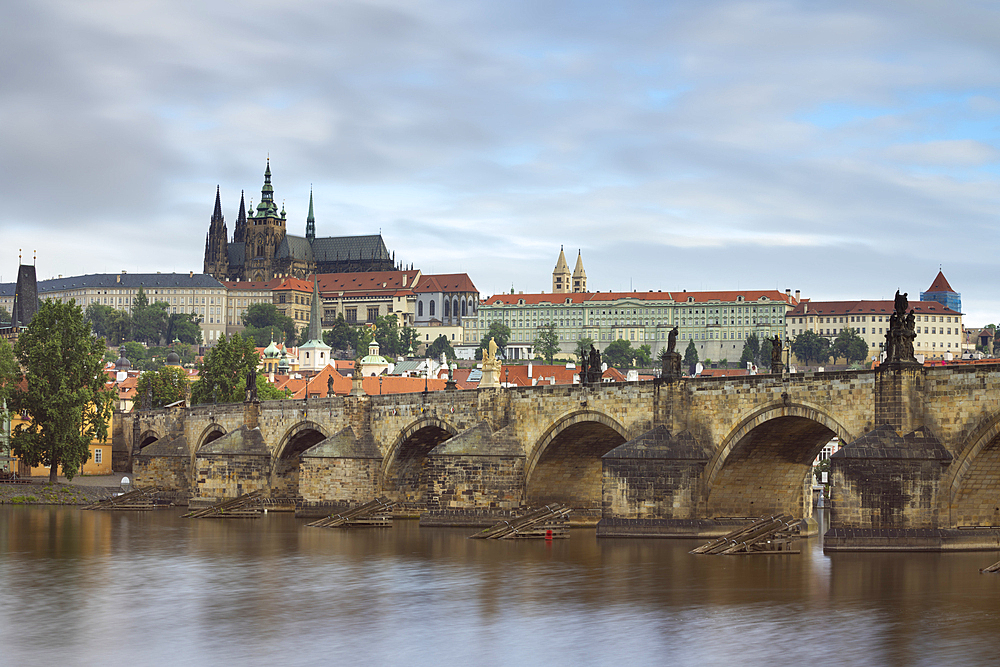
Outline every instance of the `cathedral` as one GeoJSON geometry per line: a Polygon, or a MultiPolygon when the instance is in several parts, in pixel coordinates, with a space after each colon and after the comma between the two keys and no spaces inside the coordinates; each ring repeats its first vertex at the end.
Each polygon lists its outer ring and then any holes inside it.
{"type": "Polygon", "coordinates": [[[268,159],[259,205],[248,216],[242,192],[234,234],[230,241],[222,210],[220,191],[217,187],[215,206],[206,240],[203,271],[221,281],[267,281],[277,277],[291,276],[302,278],[314,273],[331,273],[389,271],[397,268],[380,234],[372,235],[316,238],[311,191],[304,238],[286,234],[286,214],[284,208],[279,212],[275,202],[268,159]]]}

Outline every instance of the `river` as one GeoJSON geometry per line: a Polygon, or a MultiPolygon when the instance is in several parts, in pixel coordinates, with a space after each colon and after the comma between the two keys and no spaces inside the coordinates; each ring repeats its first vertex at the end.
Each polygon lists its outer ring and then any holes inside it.
{"type": "Polygon", "coordinates": [[[311,529],[289,514],[270,514],[258,520],[182,520],[180,510],[109,513],[62,507],[0,507],[0,665],[63,667],[78,665],[621,665],[833,664],[838,665],[983,665],[1000,663],[1000,576],[977,572],[1000,558],[999,553],[823,553],[819,537],[804,541],[799,556],[694,556],[686,553],[700,541],[597,539],[593,530],[572,530],[570,539],[551,541],[469,541],[467,529],[420,529],[414,521],[397,521],[393,529],[311,529]]]}

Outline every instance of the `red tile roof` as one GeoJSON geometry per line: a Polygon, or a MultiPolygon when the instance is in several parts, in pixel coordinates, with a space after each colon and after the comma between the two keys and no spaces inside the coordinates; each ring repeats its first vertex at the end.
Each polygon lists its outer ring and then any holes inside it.
{"type": "MultiPolygon", "coordinates": [[[[885,315],[891,315],[894,311],[894,300],[824,301],[802,300],[797,306],[787,313],[787,317],[800,317],[806,315],[843,315],[847,314],[860,315],[868,314],[885,315]]],[[[909,301],[909,308],[918,314],[959,315],[961,314],[933,301],[909,301]]]]}
{"type": "Polygon", "coordinates": [[[954,292],[954,291],[941,271],[940,270],[931,285],[926,292],[930,293],[941,292],[954,292]]]}
{"type": "Polygon", "coordinates": [[[281,284],[284,278],[279,277],[266,281],[222,281],[225,286],[231,290],[272,290],[276,287],[281,284]]]}
{"type": "Polygon", "coordinates": [[[313,285],[311,281],[301,279],[292,277],[286,277],[279,285],[273,288],[273,291],[288,291],[286,290],[313,292],[313,285]]]}
{"type": "Polygon", "coordinates": [[[386,292],[391,295],[399,291],[406,293],[412,292],[414,280],[420,272],[416,270],[408,271],[394,271],[318,274],[317,279],[320,292],[324,294],[339,292],[351,293],[356,292],[386,292]]]}
{"type": "Polygon", "coordinates": [[[414,291],[418,293],[449,292],[470,292],[479,293],[466,272],[457,274],[444,274],[422,275],[414,291]]]}

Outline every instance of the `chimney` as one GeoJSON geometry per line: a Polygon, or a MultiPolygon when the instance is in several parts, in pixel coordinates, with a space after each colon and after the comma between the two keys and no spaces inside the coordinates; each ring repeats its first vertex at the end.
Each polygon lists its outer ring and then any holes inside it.
{"type": "Polygon", "coordinates": [[[795,298],[796,302],[800,301],[800,290],[795,290],[795,298]]]}
{"type": "Polygon", "coordinates": [[[527,376],[529,379],[532,378],[532,374],[533,366],[531,361],[530,360],[527,366],[527,376]]]}
{"type": "Polygon", "coordinates": [[[119,276],[116,276],[116,283],[120,283],[121,281],[121,275],[117,275],[119,276]]]}
{"type": "Polygon", "coordinates": [[[189,271],[189,278],[193,278],[193,270],[191,271],[189,271]]]}
{"type": "Polygon", "coordinates": [[[790,297],[791,295],[791,290],[787,288],[786,289],[785,291],[786,297],[790,297]]]}

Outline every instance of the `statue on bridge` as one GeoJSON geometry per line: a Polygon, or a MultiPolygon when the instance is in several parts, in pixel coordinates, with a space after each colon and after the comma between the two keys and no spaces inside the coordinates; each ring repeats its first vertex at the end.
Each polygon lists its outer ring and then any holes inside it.
{"type": "Polygon", "coordinates": [[[676,344],[679,333],[678,327],[675,325],[668,334],[668,342],[666,350],[662,351],[661,358],[662,365],[661,370],[661,378],[667,380],[676,380],[682,377],[681,364],[681,354],[675,350],[676,344]]]}
{"type": "Polygon", "coordinates": [[[894,311],[890,317],[888,330],[885,335],[886,339],[885,348],[886,362],[892,364],[917,364],[914,354],[915,326],[915,317],[912,310],[908,311],[908,304],[907,293],[901,293],[897,290],[894,299],[894,311]]]}
{"type": "Polygon", "coordinates": [[[257,385],[256,381],[257,377],[256,368],[251,368],[248,372],[246,378],[246,392],[245,403],[253,403],[258,402],[257,385]]]}
{"type": "Polygon", "coordinates": [[[587,381],[591,383],[597,383],[601,382],[602,374],[602,367],[601,354],[592,343],[591,345],[589,355],[587,381]]]}
{"type": "Polygon", "coordinates": [[[784,365],[782,359],[782,355],[783,349],[781,340],[779,335],[775,334],[773,338],[770,339],[771,345],[771,373],[776,374],[781,374],[784,370],[784,365]]]}
{"type": "Polygon", "coordinates": [[[482,378],[479,384],[479,388],[493,388],[500,387],[500,378],[502,363],[497,354],[498,346],[492,336],[489,342],[487,348],[483,350],[482,359],[482,378]]]}

